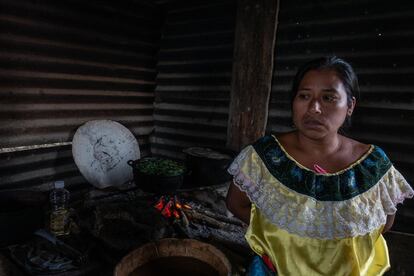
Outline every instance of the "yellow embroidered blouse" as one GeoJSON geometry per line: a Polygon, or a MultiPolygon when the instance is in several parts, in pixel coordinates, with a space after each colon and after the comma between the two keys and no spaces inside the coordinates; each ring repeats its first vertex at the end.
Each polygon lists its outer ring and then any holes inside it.
{"type": "Polygon", "coordinates": [[[234,181],[239,188],[246,193],[252,203],[250,224],[245,237],[253,250],[259,255],[268,255],[276,268],[278,275],[336,275],[382,275],[390,266],[386,242],[381,234],[387,215],[396,213],[396,205],[414,194],[413,190],[403,177],[393,166],[382,150],[372,145],[369,152],[358,161],[346,169],[334,174],[319,174],[305,168],[295,161],[283,148],[274,136],[265,136],[254,144],[247,147],[238,155],[228,170],[234,177],[234,181]]]}

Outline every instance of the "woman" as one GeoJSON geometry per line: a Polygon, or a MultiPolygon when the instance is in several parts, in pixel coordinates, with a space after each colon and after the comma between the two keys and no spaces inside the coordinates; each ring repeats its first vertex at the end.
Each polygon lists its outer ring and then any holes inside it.
{"type": "Polygon", "coordinates": [[[356,103],[355,96],[359,89],[356,75],[348,63],[336,57],[314,59],[300,68],[294,79],[291,98],[293,120],[296,130],[276,136],[265,136],[242,150],[228,170],[234,177],[234,182],[228,190],[227,205],[231,212],[249,225],[246,238],[253,251],[263,258],[254,262],[256,266],[265,263],[270,269],[275,268],[277,275],[381,275],[390,267],[386,243],[381,234],[392,226],[396,210],[396,205],[414,194],[413,190],[379,147],[362,143],[340,134],[343,127],[348,124],[356,103]]]}

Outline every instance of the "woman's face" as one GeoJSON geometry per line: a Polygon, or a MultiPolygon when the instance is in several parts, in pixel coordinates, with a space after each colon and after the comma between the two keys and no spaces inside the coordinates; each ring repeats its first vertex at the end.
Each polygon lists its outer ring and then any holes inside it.
{"type": "Polygon", "coordinates": [[[312,70],[307,72],[304,76],[299,85],[297,93],[293,101],[293,121],[299,132],[308,137],[314,139],[319,139],[329,135],[336,134],[343,123],[347,115],[351,115],[356,102],[353,96],[351,106],[348,106],[346,90],[343,83],[334,70],[324,69],[326,70],[312,70]]]}

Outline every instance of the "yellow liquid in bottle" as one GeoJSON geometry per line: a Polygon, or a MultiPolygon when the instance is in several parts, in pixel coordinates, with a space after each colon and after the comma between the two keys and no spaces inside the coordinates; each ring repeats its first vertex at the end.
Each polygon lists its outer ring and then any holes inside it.
{"type": "Polygon", "coordinates": [[[66,209],[53,210],[50,216],[50,231],[57,236],[70,234],[69,233],[69,211],[66,209]]]}

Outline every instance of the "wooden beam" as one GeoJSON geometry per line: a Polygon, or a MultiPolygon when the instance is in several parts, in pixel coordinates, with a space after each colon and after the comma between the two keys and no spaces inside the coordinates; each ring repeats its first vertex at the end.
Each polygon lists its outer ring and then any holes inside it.
{"type": "Polygon", "coordinates": [[[227,147],[237,151],[246,145],[253,142],[260,137],[264,135],[267,122],[273,67],[273,61],[275,40],[277,24],[277,18],[279,7],[279,0],[238,0],[236,23],[234,55],[230,106],[227,136],[227,147]]]}

